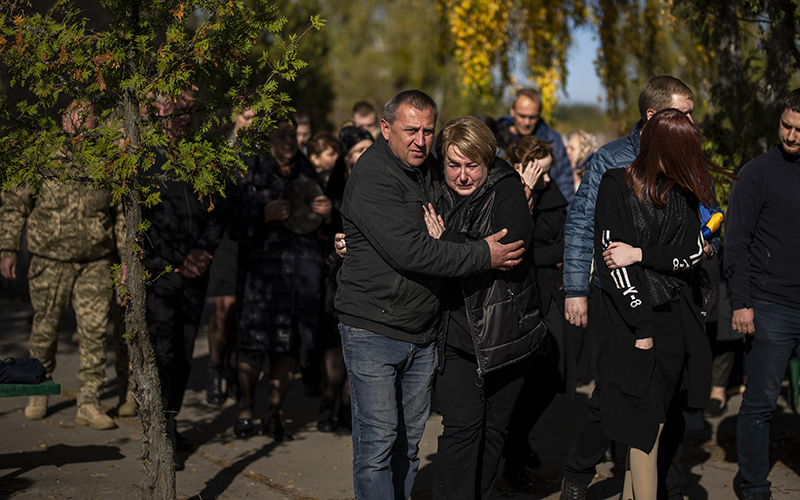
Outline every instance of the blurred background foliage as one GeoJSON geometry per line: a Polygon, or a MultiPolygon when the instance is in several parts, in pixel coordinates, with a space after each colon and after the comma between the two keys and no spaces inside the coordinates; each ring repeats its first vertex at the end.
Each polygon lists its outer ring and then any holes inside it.
{"type": "MultiPolygon", "coordinates": [[[[605,141],[627,133],[638,118],[636,101],[640,88],[650,77],[668,73],[685,81],[695,91],[696,119],[703,127],[707,151],[719,163],[733,169],[776,145],[776,130],[781,97],[800,83],[800,0],[436,0],[275,0],[293,28],[315,13],[328,21],[325,29],[308,34],[301,45],[299,57],[311,63],[294,82],[282,82],[282,88],[293,98],[293,107],[310,111],[316,128],[334,131],[350,116],[354,102],[367,99],[379,110],[392,95],[406,88],[418,88],[428,93],[440,104],[441,122],[460,115],[484,113],[496,117],[507,113],[513,91],[528,84],[539,88],[544,96],[543,117],[562,134],[580,128],[597,134],[605,141]],[[607,96],[603,104],[561,106],[557,99],[569,76],[565,66],[574,30],[589,27],[600,43],[594,64],[607,96]]],[[[93,23],[97,2],[79,0],[75,2],[93,23]]],[[[0,75],[0,90],[7,90],[7,75],[0,75]]],[[[254,47],[254,59],[261,47],[254,47]]]]}
{"type": "Polygon", "coordinates": [[[415,87],[430,93],[440,105],[442,120],[461,115],[482,113],[497,116],[507,113],[510,97],[518,87],[531,84],[541,90],[545,101],[544,116],[563,134],[580,127],[609,139],[626,133],[639,116],[636,101],[641,87],[652,75],[671,74],[686,82],[695,91],[696,119],[703,126],[708,153],[725,166],[736,169],[749,159],[775,146],[780,99],[800,82],[800,0],[439,0],[435,4],[419,0],[394,0],[378,2],[369,0],[280,0],[286,12],[301,8],[316,10],[328,23],[324,30],[312,34],[303,49],[327,56],[324,61],[302,54],[323,77],[294,83],[295,106],[316,110],[320,127],[336,128],[349,117],[354,102],[364,99],[378,107],[399,90],[415,87]],[[603,106],[577,105],[565,107],[558,104],[558,88],[564,88],[567,77],[566,60],[575,28],[589,27],[600,42],[595,67],[608,96],[603,106]],[[327,107],[316,103],[315,98],[324,94],[327,107]]]}

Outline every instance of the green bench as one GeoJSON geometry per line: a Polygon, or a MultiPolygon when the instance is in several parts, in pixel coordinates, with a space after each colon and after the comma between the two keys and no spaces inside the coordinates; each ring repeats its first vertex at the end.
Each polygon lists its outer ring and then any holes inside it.
{"type": "Polygon", "coordinates": [[[46,381],[38,384],[0,384],[0,397],[34,396],[41,395],[59,395],[61,390],[61,385],[51,380],[46,381]]]}

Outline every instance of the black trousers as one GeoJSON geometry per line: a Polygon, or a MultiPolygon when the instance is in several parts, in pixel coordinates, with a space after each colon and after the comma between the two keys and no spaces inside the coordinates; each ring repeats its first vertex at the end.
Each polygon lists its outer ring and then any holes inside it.
{"type": "Polygon", "coordinates": [[[550,349],[543,353],[533,355],[529,370],[515,406],[509,425],[509,431],[504,450],[504,458],[508,461],[518,461],[524,459],[530,451],[530,434],[542,415],[552,402],[562,384],[562,379],[559,369],[559,361],[562,356],[554,340],[550,340],[551,344],[550,349]]]}
{"type": "Polygon", "coordinates": [[[173,415],[179,411],[188,382],[195,342],[204,304],[205,295],[208,284],[208,273],[198,278],[190,279],[185,278],[178,273],[165,273],[159,277],[148,287],[146,299],[147,313],[147,323],[160,380],[164,410],[173,415]]]}
{"type": "MultiPolygon", "coordinates": [[[[605,435],[600,415],[602,396],[601,390],[603,373],[602,350],[598,353],[596,386],[588,402],[586,411],[579,424],[575,443],[570,451],[565,464],[564,476],[573,483],[587,489],[596,473],[596,466],[602,459],[606,450],[611,446],[611,440],[605,435]]],[[[682,413],[683,409],[679,401],[675,401],[669,411],[659,443],[658,458],[658,499],[663,500],[682,500],[685,483],[685,475],[681,461],[683,436],[685,428],[685,421],[682,413]]],[[[589,321],[597,317],[597,307],[601,299],[601,291],[597,289],[593,293],[594,301],[590,300],[589,321]]],[[[593,331],[602,336],[601,330],[596,327],[593,331]]]]}
{"type": "Polygon", "coordinates": [[[530,363],[530,357],[507,367],[486,374],[481,382],[477,375],[477,362],[475,356],[449,347],[445,349],[444,371],[437,375],[435,386],[437,399],[440,405],[444,430],[438,441],[438,449],[434,466],[434,482],[433,495],[435,499],[483,499],[489,496],[496,477],[510,418],[530,363]]]}

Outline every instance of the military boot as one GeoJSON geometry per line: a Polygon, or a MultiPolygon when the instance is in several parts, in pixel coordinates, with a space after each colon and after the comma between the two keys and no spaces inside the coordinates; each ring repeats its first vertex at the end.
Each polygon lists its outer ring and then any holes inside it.
{"type": "Polygon", "coordinates": [[[24,414],[27,419],[34,420],[38,420],[42,419],[46,416],[47,412],[48,396],[31,396],[24,410],[24,414]]]}
{"type": "Polygon", "coordinates": [[[94,429],[101,430],[111,429],[116,427],[115,421],[103,411],[98,404],[85,403],[79,406],[75,420],[76,425],[85,426],[89,426],[94,429]]]}
{"type": "Polygon", "coordinates": [[[124,398],[120,398],[120,404],[118,408],[118,415],[122,417],[132,417],[136,416],[138,409],[138,404],[133,395],[132,391],[127,391],[124,398]]]}

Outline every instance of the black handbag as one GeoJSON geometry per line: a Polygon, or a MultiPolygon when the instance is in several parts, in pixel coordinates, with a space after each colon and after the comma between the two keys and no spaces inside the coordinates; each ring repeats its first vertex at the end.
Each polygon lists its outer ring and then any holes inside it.
{"type": "Polygon", "coordinates": [[[24,359],[16,358],[8,358],[0,362],[0,383],[9,384],[38,384],[44,381],[46,376],[46,370],[42,363],[36,358],[28,358],[24,359]]]}
{"type": "Polygon", "coordinates": [[[705,318],[708,318],[717,308],[719,300],[718,287],[713,284],[707,270],[699,267],[698,272],[702,297],[702,313],[705,318]]]}

